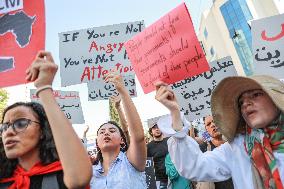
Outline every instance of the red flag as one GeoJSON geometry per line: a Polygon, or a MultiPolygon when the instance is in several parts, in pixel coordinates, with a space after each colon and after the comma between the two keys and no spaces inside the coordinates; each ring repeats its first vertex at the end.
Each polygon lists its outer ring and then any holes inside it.
{"type": "MultiPolygon", "coordinates": [[[[4,87],[22,84],[26,82],[25,77],[25,71],[29,66],[32,62],[38,50],[43,50],[45,46],[45,15],[44,0],[23,0],[23,9],[21,9],[6,13],[2,14],[0,12],[0,87],[4,87]]],[[[11,4],[6,6],[16,6],[18,1],[6,1],[6,2],[11,4]]]]}

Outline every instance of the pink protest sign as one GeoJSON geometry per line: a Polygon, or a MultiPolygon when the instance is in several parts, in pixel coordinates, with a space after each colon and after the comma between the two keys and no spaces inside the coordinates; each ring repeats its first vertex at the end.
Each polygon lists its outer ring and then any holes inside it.
{"type": "Polygon", "coordinates": [[[198,40],[196,36],[190,16],[185,4],[183,3],[151,25],[145,29],[140,33],[136,35],[124,44],[131,62],[143,89],[145,94],[155,90],[153,83],[159,80],[161,80],[169,84],[173,83],[209,70],[209,66],[201,48],[198,40]]]}

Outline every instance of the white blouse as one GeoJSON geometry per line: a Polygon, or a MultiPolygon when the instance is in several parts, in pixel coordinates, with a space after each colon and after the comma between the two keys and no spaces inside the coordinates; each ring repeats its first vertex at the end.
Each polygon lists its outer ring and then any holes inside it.
{"type": "MultiPolygon", "coordinates": [[[[233,183],[235,189],[254,189],[253,183],[252,166],[250,159],[245,150],[244,145],[244,136],[239,135],[235,138],[233,142],[229,143],[227,142],[211,151],[203,153],[200,151],[199,146],[195,140],[187,135],[185,129],[175,134],[170,138],[168,140],[168,148],[171,159],[174,164],[180,175],[190,180],[197,181],[211,181],[215,182],[222,181],[226,180],[232,177],[233,183]]],[[[282,183],[284,183],[284,153],[280,153],[274,152],[274,156],[276,159],[276,163],[278,167],[282,183]]]]}

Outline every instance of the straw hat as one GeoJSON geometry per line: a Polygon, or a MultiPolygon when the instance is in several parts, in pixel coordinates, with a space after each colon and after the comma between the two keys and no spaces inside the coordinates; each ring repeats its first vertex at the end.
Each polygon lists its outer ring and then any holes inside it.
{"type": "Polygon", "coordinates": [[[211,108],[214,121],[219,128],[221,132],[229,141],[233,140],[237,132],[237,129],[245,126],[245,122],[242,118],[238,105],[238,99],[242,93],[249,90],[260,89],[264,90],[270,97],[277,107],[284,113],[284,83],[273,77],[264,75],[255,75],[257,76],[243,77],[238,76],[232,77],[228,77],[222,80],[217,86],[213,92],[211,98],[211,108]]]}

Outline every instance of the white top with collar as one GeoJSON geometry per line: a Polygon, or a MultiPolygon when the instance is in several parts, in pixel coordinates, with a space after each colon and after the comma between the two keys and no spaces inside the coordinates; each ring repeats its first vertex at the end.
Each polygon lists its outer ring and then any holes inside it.
{"type": "MultiPolygon", "coordinates": [[[[226,180],[231,177],[232,178],[235,189],[254,189],[253,183],[252,166],[250,159],[245,150],[244,143],[244,135],[239,135],[230,143],[227,142],[211,151],[203,153],[200,151],[199,146],[195,140],[187,135],[186,128],[181,131],[174,134],[172,137],[168,139],[168,148],[171,159],[180,175],[190,180],[197,181],[212,181],[214,182],[226,180]]],[[[275,159],[276,157],[276,162],[280,175],[282,183],[284,183],[284,153],[273,152],[275,159]]]]}

